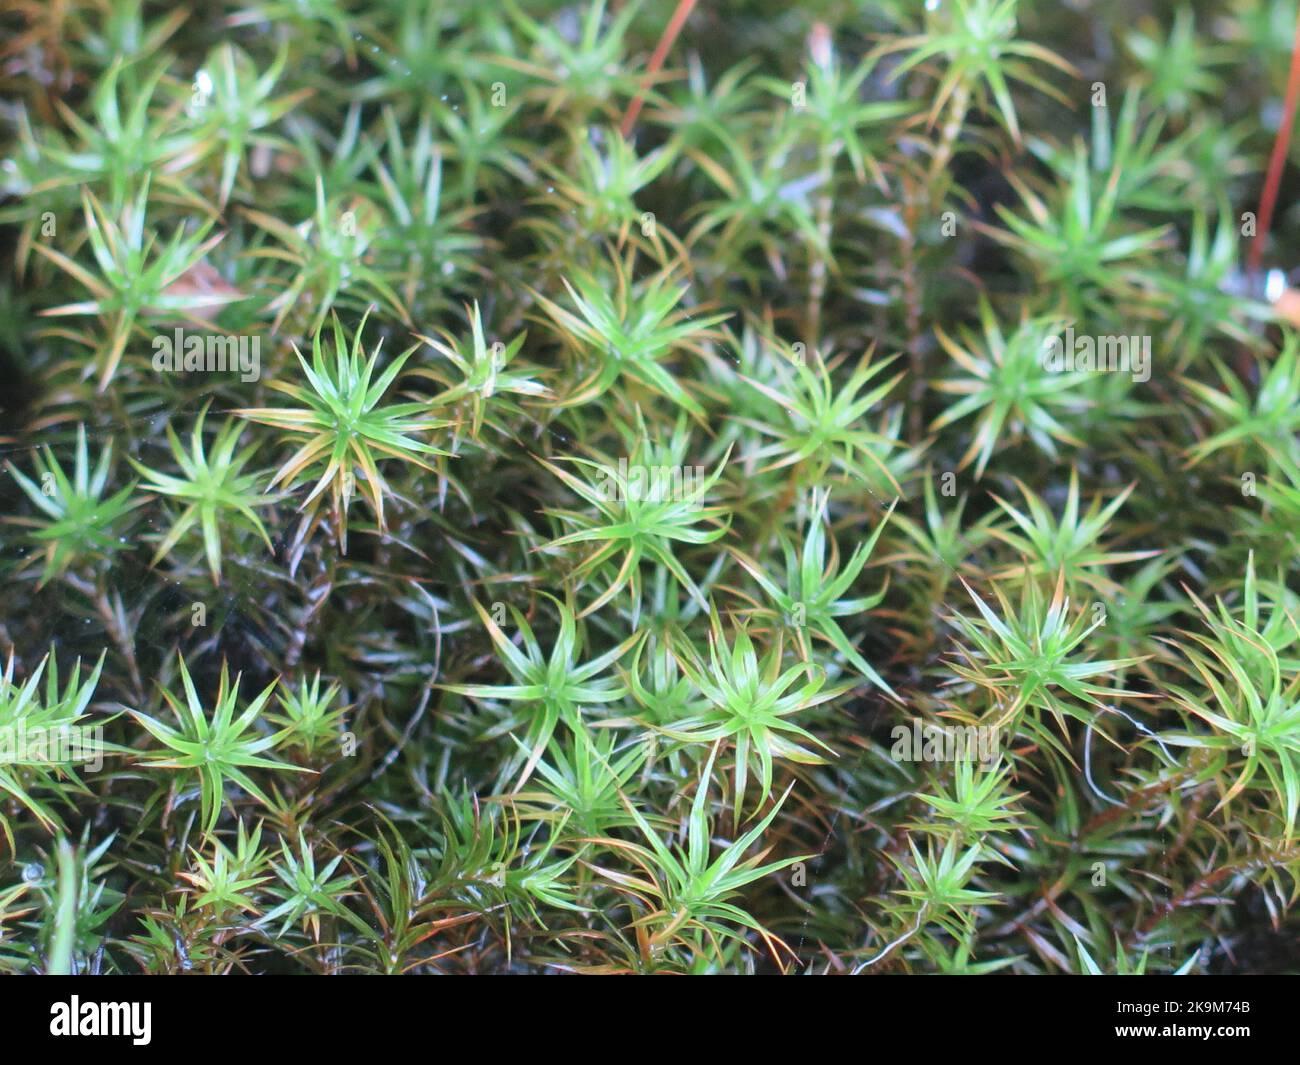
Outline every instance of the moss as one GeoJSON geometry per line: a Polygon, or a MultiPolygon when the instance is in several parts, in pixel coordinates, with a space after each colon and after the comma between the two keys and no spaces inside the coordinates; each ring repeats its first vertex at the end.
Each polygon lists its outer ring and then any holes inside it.
{"type": "Polygon", "coordinates": [[[1297,335],[1246,261],[1256,240],[1267,269],[1295,240],[1290,166],[1271,220],[1266,175],[1287,67],[1288,5],[1254,2],[1033,5],[1006,0],[809,4],[256,2],[185,6],[118,1],[14,6],[0,76],[12,104],[0,118],[4,400],[0,738],[0,912],[0,970],[20,971],[1254,972],[1292,967],[1300,791],[1300,637],[1292,579],[1300,501],[1297,335]]]}

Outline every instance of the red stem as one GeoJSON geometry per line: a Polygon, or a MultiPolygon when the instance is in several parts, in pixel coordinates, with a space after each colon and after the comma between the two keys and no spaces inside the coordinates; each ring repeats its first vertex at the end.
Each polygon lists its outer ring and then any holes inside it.
{"type": "Polygon", "coordinates": [[[641,90],[631,103],[622,122],[621,131],[624,138],[629,137],[643,105],[645,93],[651,81],[661,68],[676,39],[695,5],[696,0],[679,0],[676,8],[648,63],[646,75],[642,82],[641,90]]]}
{"type": "Polygon", "coordinates": [[[1287,156],[1300,88],[1300,19],[1297,20],[1282,121],[1274,141],[1261,200],[1257,231],[1250,250],[1249,261],[1249,273],[1257,274],[1261,264],[1264,242],[1270,227],[1283,169],[1287,156]]]}

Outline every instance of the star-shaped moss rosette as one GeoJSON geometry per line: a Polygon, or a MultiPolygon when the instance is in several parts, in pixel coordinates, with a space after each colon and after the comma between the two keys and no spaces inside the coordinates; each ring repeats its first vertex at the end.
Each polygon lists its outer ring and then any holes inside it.
{"type": "Polygon", "coordinates": [[[318,478],[299,508],[311,510],[327,489],[341,550],[347,551],[347,513],[360,482],[370,501],[381,532],[385,531],[384,498],[389,488],[377,465],[382,458],[392,458],[434,472],[423,457],[447,454],[419,437],[444,427],[446,423],[430,416],[428,404],[416,401],[385,404],[381,402],[416,348],[412,347],[392,360],[378,377],[379,347],[366,356],[362,347],[365,317],[349,341],[336,315],[331,328],[333,359],[326,356],[322,329],[313,336],[310,364],[295,350],[306,384],[270,381],[270,387],[298,402],[295,407],[241,409],[235,412],[244,418],[284,430],[298,447],[273,475],[269,488],[282,484],[290,488],[314,477],[318,478]]]}

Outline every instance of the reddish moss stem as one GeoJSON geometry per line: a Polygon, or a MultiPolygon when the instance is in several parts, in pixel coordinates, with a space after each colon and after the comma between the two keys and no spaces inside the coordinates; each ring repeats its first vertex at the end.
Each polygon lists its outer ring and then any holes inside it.
{"type": "Polygon", "coordinates": [[[1250,250],[1249,261],[1250,274],[1257,274],[1261,265],[1264,241],[1269,230],[1280,184],[1282,170],[1286,160],[1300,89],[1300,18],[1298,18],[1295,33],[1282,120],[1274,141],[1262,194],[1256,234],[1250,250]]]}
{"type": "Polygon", "coordinates": [[[621,131],[624,138],[629,137],[634,127],[644,102],[644,97],[651,81],[662,67],[676,39],[695,5],[696,0],[679,0],[676,8],[648,63],[646,75],[642,82],[641,90],[630,104],[622,122],[621,131]]]}

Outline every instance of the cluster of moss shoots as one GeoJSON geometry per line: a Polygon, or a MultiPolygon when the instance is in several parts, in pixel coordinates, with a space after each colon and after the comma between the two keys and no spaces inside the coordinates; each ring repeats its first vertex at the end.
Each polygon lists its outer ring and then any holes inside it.
{"type": "MultiPolygon", "coordinates": [[[[1241,280],[1288,61],[1290,5],[1262,0],[1128,7],[959,0],[700,6],[663,1],[145,4],[137,0],[15,0],[1,49],[0,352],[4,365],[0,562],[0,972],[573,972],[1084,973],[1260,971],[1284,965],[1300,866],[1300,603],[1291,587],[1300,517],[1300,351],[1295,332],[1241,280]],[[1042,356],[1064,337],[1146,339],[1147,367],[1054,365],[1042,356]]],[[[1282,212],[1270,247],[1295,244],[1282,212]]]]}

